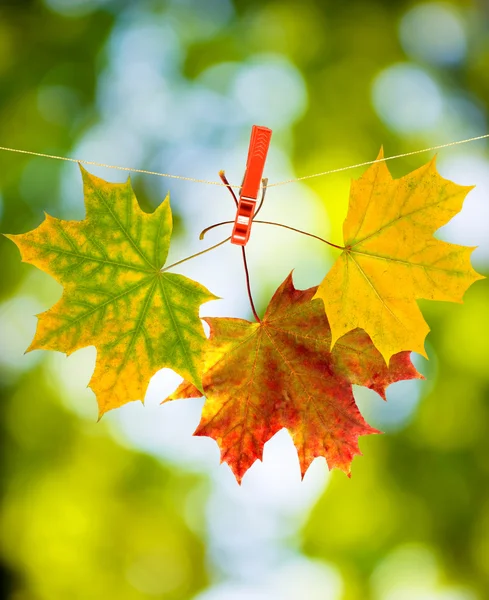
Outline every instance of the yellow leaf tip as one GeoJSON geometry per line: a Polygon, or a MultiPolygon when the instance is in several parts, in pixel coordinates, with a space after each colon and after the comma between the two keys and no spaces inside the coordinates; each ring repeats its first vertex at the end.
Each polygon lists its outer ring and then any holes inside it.
{"type": "Polygon", "coordinates": [[[25,351],[24,354],[25,355],[35,350],[38,350],[43,348],[38,347],[35,340],[34,339],[25,351]]]}
{"type": "Polygon", "coordinates": [[[104,415],[111,409],[106,407],[101,407],[100,402],[98,404],[98,412],[97,423],[99,423],[104,415]]]}
{"type": "Polygon", "coordinates": [[[427,360],[429,360],[429,358],[425,348],[424,347],[422,348],[417,350],[418,354],[419,354],[425,358],[427,360]]]}

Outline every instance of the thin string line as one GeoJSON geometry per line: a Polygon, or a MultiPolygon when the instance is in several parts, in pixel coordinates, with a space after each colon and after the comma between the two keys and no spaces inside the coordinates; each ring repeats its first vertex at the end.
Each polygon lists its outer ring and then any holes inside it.
{"type": "MultiPolygon", "coordinates": [[[[140,169],[135,168],[111,165],[103,163],[81,159],[77,159],[23,150],[0,146],[0,150],[10,152],[46,158],[101,167],[118,170],[151,175],[188,181],[218,186],[224,186],[223,182],[216,181],[212,181],[201,179],[164,173],[140,169]]],[[[230,186],[233,187],[238,188],[241,186],[230,186]]]]}
{"type": "Polygon", "coordinates": [[[489,138],[489,134],[485,134],[479,136],[434,146],[427,148],[391,156],[369,161],[367,161],[344,167],[334,169],[300,177],[270,184],[267,187],[272,187],[294,183],[313,178],[327,175],[374,164],[381,162],[397,159],[436,150],[450,147],[488,138],[489,138]]]}
{"type": "MultiPolygon", "coordinates": [[[[0,151],[3,151],[27,155],[76,163],[130,172],[157,176],[161,177],[170,178],[204,184],[237,189],[241,188],[241,184],[237,185],[229,184],[227,185],[220,181],[214,181],[147,170],[113,165],[88,160],[71,158],[0,146],[0,151]]],[[[341,172],[382,162],[406,157],[459,145],[471,142],[489,138],[489,134],[485,134],[478,136],[469,138],[462,140],[451,142],[413,151],[347,166],[273,183],[269,183],[267,187],[274,187],[302,181],[313,178],[341,172]]]]}

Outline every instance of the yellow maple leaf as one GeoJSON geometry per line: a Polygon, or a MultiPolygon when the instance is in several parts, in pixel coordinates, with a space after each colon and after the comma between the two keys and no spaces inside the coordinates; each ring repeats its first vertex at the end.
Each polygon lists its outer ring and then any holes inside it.
{"type": "Polygon", "coordinates": [[[383,158],[382,149],[376,163],[368,169],[360,179],[352,182],[347,216],[344,225],[344,250],[319,287],[315,297],[323,300],[332,333],[332,346],[344,334],[356,328],[365,329],[387,363],[392,355],[405,350],[415,351],[425,355],[424,341],[429,329],[417,304],[416,299],[424,299],[460,302],[469,285],[483,277],[474,271],[470,262],[470,256],[474,248],[452,244],[434,238],[432,234],[461,210],[465,198],[473,186],[461,186],[442,178],[436,169],[435,159],[419,169],[397,180],[392,178],[383,158]]]}
{"type": "Polygon", "coordinates": [[[24,234],[7,236],[19,247],[23,259],[53,276],[64,288],[62,297],[52,308],[40,315],[35,337],[28,350],[43,349],[57,350],[69,354],[84,346],[97,346],[97,358],[95,371],[89,385],[97,396],[99,415],[133,400],[143,399],[150,378],[163,367],[172,368],[201,390],[201,356],[206,339],[199,315],[200,304],[217,298],[201,285],[181,275],[164,272],[162,268],[167,257],[172,229],[172,216],[168,197],[152,214],[142,212],[129,182],[116,185],[95,177],[81,167],[87,216],[84,221],[63,221],[47,215],[45,221],[36,229],[24,234]]]}

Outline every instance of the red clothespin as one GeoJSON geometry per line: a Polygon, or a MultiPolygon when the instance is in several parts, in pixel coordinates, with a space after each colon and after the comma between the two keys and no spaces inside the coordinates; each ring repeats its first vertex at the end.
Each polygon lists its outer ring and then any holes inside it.
{"type": "Polygon", "coordinates": [[[231,239],[231,243],[242,246],[245,246],[249,239],[251,230],[251,226],[256,206],[256,202],[271,138],[272,132],[269,128],[254,125],[252,129],[245,175],[240,192],[239,202],[231,239]]]}

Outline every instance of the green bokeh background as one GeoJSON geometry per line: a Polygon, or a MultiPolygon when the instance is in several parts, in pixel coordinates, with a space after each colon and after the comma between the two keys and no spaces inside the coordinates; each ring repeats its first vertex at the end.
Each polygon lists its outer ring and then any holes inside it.
{"type": "MultiPolygon", "coordinates": [[[[489,286],[485,280],[470,288],[463,305],[420,303],[431,329],[427,347],[430,361],[418,362],[428,381],[396,384],[387,404],[356,389],[363,414],[387,434],[360,440],[364,456],[354,461],[351,480],[338,471],[326,478],[324,461],[299,484],[297,463],[290,459],[282,468],[294,474],[294,497],[315,489],[291,516],[274,495],[254,527],[265,530],[271,514],[283,535],[276,536],[277,570],[238,569],[216,547],[235,536],[243,500],[236,500],[229,528],[213,529],[220,494],[261,496],[260,487],[234,487],[213,448],[210,463],[178,461],[178,447],[162,456],[122,435],[117,416],[96,423],[95,398],[69,377],[88,383],[94,354],[79,352],[68,360],[40,352],[22,356],[36,325],[33,315],[48,308],[61,293],[49,277],[22,263],[14,245],[0,238],[0,413],[2,469],[0,479],[0,597],[12,600],[246,598],[296,598],[360,600],[482,600],[489,597],[489,286]],[[301,568],[289,571],[290,585],[283,587],[290,555],[301,568]]],[[[487,132],[489,96],[489,7],[483,0],[422,3],[399,1],[139,0],[5,0],[0,3],[0,145],[216,180],[217,171],[225,167],[235,183],[240,181],[251,124],[268,125],[274,129],[268,175],[271,181],[327,170],[375,158],[382,143],[388,156],[487,132]]],[[[0,232],[20,233],[38,226],[45,211],[62,218],[83,217],[82,192],[76,165],[0,151],[0,232]]],[[[359,169],[270,190],[267,217],[292,225],[303,221],[310,231],[340,242],[350,178],[363,172],[359,169]]],[[[486,142],[476,142],[440,152],[440,172],[462,184],[479,184],[467,201],[468,216],[441,234],[448,240],[475,246],[474,263],[483,275],[489,272],[489,154],[486,142]]],[[[317,244],[281,233],[276,236],[255,232],[250,247],[253,287],[261,312],[283,277],[295,266],[298,285],[315,285],[336,256],[317,244]]],[[[170,191],[175,215],[175,257],[199,249],[198,230],[233,213],[223,190],[137,175],[132,179],[142,206],[149,211],[170,191]]],[[[200,262],[193,274],[206,284],[205,269],[213,269],[216,286],[234,276],[223,252],[200,262]]],[[[430,153],[388,163],[396,177],[425,163],[430,153]]],[[[241,270],[236,276],[235,316],[250,317],[244,290],[241,270]]],[[[238,565],[263,551],[257,536],[255,548],[234,552],[238,565]]],[[[125,177],[118,171],[91,169],[112,182],[125,177]]],[[[214,314],[230,314],[228,306],[214,314]]]]}

